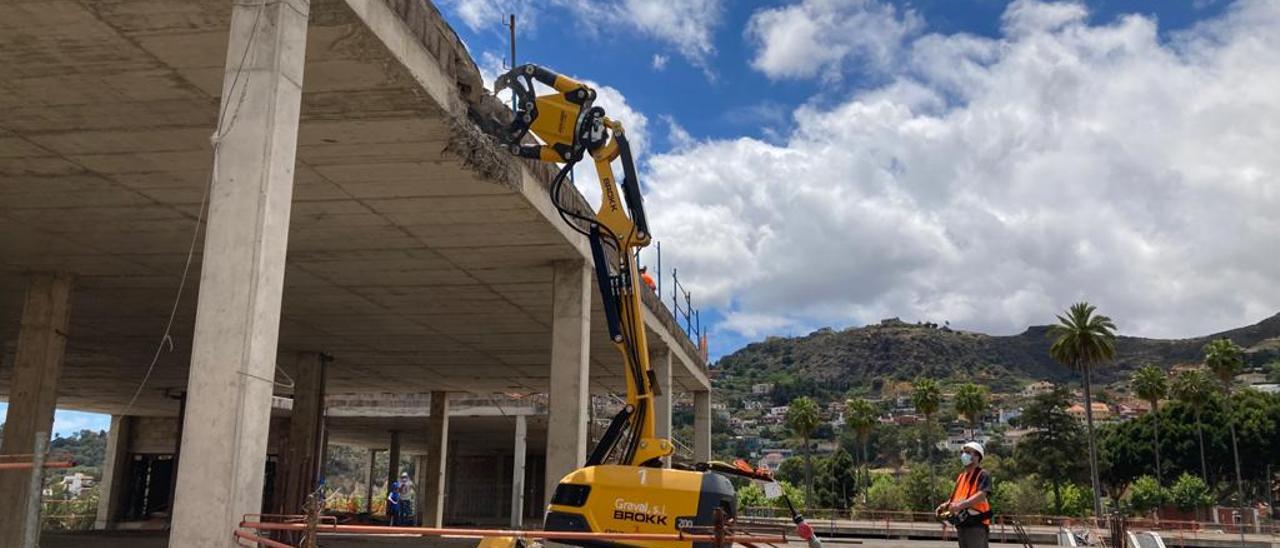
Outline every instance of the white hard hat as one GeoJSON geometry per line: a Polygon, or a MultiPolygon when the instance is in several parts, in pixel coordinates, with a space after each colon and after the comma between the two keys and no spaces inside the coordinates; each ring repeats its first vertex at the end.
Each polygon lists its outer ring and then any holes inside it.
{"type": "Polygon", "coordinates": [[[975,451],[981,457],[985,458],[985,451],[982,445],[974,440],[963,445],[962,449],[969,449],[975,451]]]}

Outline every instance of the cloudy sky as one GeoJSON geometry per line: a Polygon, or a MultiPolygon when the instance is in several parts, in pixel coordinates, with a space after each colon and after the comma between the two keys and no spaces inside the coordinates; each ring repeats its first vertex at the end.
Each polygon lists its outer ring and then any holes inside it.
{"type": "Polygon", "coordinates": [[[1280,3],[1264,0],[1161,2],[1107,0],[1087,3],[975,0],[791,0],[741,3],[716,0],[552,0],[536,3],[484,0],[450,0],[441,7],[489,76],[501,72],[507,45],[501,14],[513,11],[519,16],[519,57],[608,87],[601,103],[643,141],[641,167],[654,234],[662,241],[664,272],[677,267],[710,328],[714,356],[770,334],[802,334],[821,326],[845,327],[897,316],[995,333],[1014,333],[1044,322],[1074,301],[1086,298],[1115,319],[1122,333],[1158,337],[1192,336],[1252,323],[1280,311],[1280,3]]]}

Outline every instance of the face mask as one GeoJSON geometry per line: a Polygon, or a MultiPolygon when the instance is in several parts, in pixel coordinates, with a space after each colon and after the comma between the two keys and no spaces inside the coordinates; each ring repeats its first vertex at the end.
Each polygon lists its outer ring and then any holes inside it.
{"type": "Polygon", "coordinates": [[[961,453],[960,458],[961,462],[967,467],[972,461],[972,455],[968,453],[961,453]]]}

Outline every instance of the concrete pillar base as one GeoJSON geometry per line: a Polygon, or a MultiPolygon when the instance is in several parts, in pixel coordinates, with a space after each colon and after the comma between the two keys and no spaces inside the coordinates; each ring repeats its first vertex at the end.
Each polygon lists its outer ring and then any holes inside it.
{"type": "Polygon", "coordinates": [[[445,498],[447,452],[449,439],[449,405],[447,392],[432,392],[430,402],[431,407],[428,419],[427,438],[427,451],[421,488],[422,525],[428,527],[442,527],[443,521],[445,498]]]}
{"type": "Polygon", "coordinates": [[[591,270],[585,261],[572,261],[555,264],[553,284],[552,353],[551,359],[549,411],[546,454],[544,499],[549,503],[557,485],[564,476],[582,466],[585,461],[587,448],[587,410],[591,403],[588,395],[591,270]]]}
{"type": "MultiPolygon", "coordinates": [[[[48,446],[57,398],[57,387],[63,360],[68,329],[72,281],[68,275],[40,274],[32,278],[26,294],[10,385],[9,405],[5,419],[4,439],[0,446],[0,455],[32,455],[36,448],[48,446]]],[[[0,511],[0,546],[22,546],[28,523],[39,524],[39,490],[32,492],[32,483],[38,473],[31,469],[0,471],[0,498],[4,499],[5,510],[0,511]],[[27,515],[34,508],[35,516],[27,515]]]]}
{"type": "Polygon", "coordinates": [[[696,391],[694,395],[694,457],[697,462],[705,462],[710,461],[712,456],[711,439],[711,393],[707,391],[696,391]]]}

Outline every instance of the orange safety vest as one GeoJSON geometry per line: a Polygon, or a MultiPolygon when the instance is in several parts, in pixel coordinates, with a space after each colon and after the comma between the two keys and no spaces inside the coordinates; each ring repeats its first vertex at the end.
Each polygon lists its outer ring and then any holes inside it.
{"type": "MultiPolygon", "coordinates": [[[[950,502],[959,502],[967,499],[975,495],[979,492],[979,478],[982,472],[981,467],[975,467],[973,471],[962,471],[956,480],[956,484],[951,497],[950,502]]],[[[985,526],[990,524],[990,519],[991,509],[989,501],[985,500],[972,505],[970,508],[975,511],[985,515],[982,522],[985,526]]]]}
{"type": "Polygon", "coordinates": [[[645,272],[641,273],[641,277],[645,284],[651,289],[656,291],[656,284],[652,276],[649,273],[645,272]]]}

